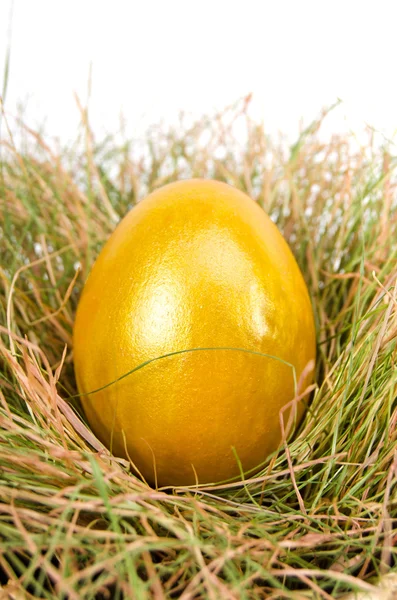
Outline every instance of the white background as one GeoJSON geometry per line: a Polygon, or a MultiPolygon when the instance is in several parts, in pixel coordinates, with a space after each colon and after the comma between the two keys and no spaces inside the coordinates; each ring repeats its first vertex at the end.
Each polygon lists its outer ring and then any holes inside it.
{"type": "MultiPolygon", "coordinates": [[[[227,105],[249,93],[253,92],[253,112],[263,119],[267,132],[281,131],[293,138],[298,130],[300,118],[307,124],[325,107],[340,97],[344,102],[328,122],[329,131],[350,128],[360,130],[366,122],[397,140],[397,1],[283,0],[158,0],[13,0],[10,71],[5,105],[8,115],[16,114],[18,102],[25,106],[25,118],[32,127],[45,122],[47,132],[66,141],[75,137],[79,115],[74,98],[74,91],[86,103],[89,74],[92,64],[91,122],[97,132],[118,130],[121,111],[126,119],[128,135],[140,136],[148,124],[159,120],[174,121],[180,109],[199,114],[227,105]]],[[[0,91],[9,32],[10,0],[0,0],[0,91]]]]}

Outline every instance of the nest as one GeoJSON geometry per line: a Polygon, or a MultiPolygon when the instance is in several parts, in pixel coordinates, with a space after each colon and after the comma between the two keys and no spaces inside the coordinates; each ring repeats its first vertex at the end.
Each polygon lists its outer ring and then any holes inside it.
{"type": "Polygon", "coordinates": [[[319,132],[323,118],[314,122],[291,149],[283,140],[269,139],[262,126],[251,119],[245,100],[221,113],[192,122],[184,118],[175,128],[153,128],[140,143],[110,137],[98,143],[86,126],[74,149],[57,152],[36,133],[24,128],[24,143],[18,147],[10,134],[2,142],[0,181],[0,312],[0,573],[4,598],[106,599],[113,598],[253,599],[258,598],[334,598],[351,593],[376,593],[397,571],[397,230],[396,161],[386,142],[378,143],[373,134],[362,147],[353,137],[334,136],[322,142],[319,132]],[[249,193],[272,218],[290,245],[306,279],[313,302],[318,336],[316,383],[305,418],[292,439],[283,444],[256,476],[227,484],[165,490],[151,488],[134,475],[128,463],[111,455],[92,434],[79,407],[73,369],[72,327],[78,298],[93,261],[118,220],[151,189],[187,176],[223,180],[249,193]]]}

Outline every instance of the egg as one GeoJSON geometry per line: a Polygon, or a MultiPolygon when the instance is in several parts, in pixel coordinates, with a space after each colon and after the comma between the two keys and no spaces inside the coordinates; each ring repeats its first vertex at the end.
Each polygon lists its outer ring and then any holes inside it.
{"type": "MultiPolygon", "coordinates": [[[[86,416],[95,434],[115,455],[129,458],[134,471],[152,485],[167,486],[217,482],[252,472],[277,448],[281,441],[280,412],[296,395],[299,380],[302,389],[311,382],[312,374],[306,369],[315,359],[315,330],[313,312],[306,284],[290,249],[274,223],[258,205],[244,193],[222,182],[200,179],[172,183],[154,191],[132,209],[119,224],[102,249],[87,280],[78,305],[73,334],[76,379],[86,416]]],[[[298,403],[297,417],[302,416],[303,404],[298,403]]]]}

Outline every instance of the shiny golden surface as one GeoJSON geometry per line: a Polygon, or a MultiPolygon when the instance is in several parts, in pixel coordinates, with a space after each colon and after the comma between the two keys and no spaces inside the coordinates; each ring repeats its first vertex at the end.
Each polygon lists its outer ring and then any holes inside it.
{"type": "MultiPolygon", "coordinates": [[[[277,357],[295,366],[297,380],[310,359],[315,358],[315,335],[312,309],[305,283],[291,252],[276,227],[258,205],[243,193],[223,183],[197,179],[170,184],[154,192],[134,208],[117,227],[100,254],[86,283],[78,308],[74,331],[75,370],[80,393],[84,394],[108,384],[145,361],[178,350],[213,347],[231,347],[256,351],[277,357]]],[[[256,466],[280,443],[279,410],[294,397],[293,369],[279,360],[232,350],[202,350],[165,358],[154,362],[100,392],[82,397],[87,417],[95,433],[117,455],[128,455],[148,481],[164,485],[213,482],[239,474],[235,452],[245,471],[256,466]]]]}

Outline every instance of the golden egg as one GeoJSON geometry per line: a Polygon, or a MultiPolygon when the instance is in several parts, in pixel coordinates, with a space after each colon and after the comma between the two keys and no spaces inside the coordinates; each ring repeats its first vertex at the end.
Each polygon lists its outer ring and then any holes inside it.
{"type": "MultiPolygon", "coordinates": [[[[297,383],[308,364],[315,358],[315,331],[312,307],[305,282],[290,249],[275,225],[260,207],[244,193],[226,184],[210,180],[193,179],[172,183],[153,192],[126,215],[104,246],[88,278],[79,303],[74,330],[74,354],[76,378],[86,415],[94,432],[116,455],[127,457],[151,485],[177,485],[216,482],[237,476],[258,466],[281,443],[280,410],[294,398],[297,383]],[[146,362],[145,366],[131,373],[133,369],[146,362]]],[[[310,384],[312,373],[304,377],[302,388],[310,384]]]]}

